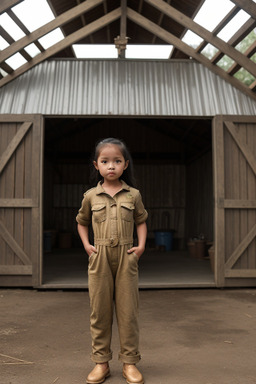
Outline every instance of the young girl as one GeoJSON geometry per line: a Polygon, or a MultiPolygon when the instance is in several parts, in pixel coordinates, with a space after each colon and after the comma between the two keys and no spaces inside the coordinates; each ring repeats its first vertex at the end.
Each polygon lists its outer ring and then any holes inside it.
{"type": "Polygon", "coordinates": [[[136,365],[140,360],[139,343],[138,310],[138,260],[144,251],[147,233],[146,220],[148,215],[142,202],[140,192],[133,187],[133,176],[132,159],[124,143],[118,139],[108,138],[98,143],[95,149],[95,154],[93,164],[97,186],[86,192],[76,219],[78,223],[78,231],[89,258],[88,276],[89,292],[91,312],[90,321],[92,340],[92,361],[97,364],[87,378],[87,384],[102,383],[110,374],[108,362],[112,359],[111,342],[114,303],[116,313],[120,342],[119,360],[123,362],[123,374],[128,384],[143,384],[144,380],[136,365]],[[88,226],[92,223],[94,238],[94,244],[90,244],[88,226]],[[133,246],[133,240],[134,222],[136,225],[138,241],[138,246],[133,246]]]}

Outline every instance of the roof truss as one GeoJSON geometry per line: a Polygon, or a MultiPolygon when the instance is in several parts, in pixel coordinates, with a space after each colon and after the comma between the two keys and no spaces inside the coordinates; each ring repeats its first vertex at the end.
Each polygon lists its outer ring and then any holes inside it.
{"type": "Polygon", "coordinates": [[[0,53],[0,68],[8,74],[0,79],[0,87],[6,84],[41,62],[52,57],[74,57],[72,44],[82,42],[102,44],[102,41],[111,43],[115,42],[121,59],[125,59],[125,49],[128,42],[127,36],[132,35],[132,43],[141,43],[141,38],[147,45],[149,38],[151,44],[160,43],[167,43],[175,46],[169,59],[182,58],[193,58],[249,96],[256,99],[256,80],[248,86],[237,79],[235,75],[242,67],[256,79],[256,65],[251,57],[256,53],[256,41],[243,54],[234,47],[240,42],[256,27],[256,4],[251,0],[232,0],[234,7],[223,19],[211,33],[192,19],[204,1],[200,0],[186,1],[188,0],[137,0],[89,0],[82,2],[78,0],[48,0],[56,16],[54,20],[44,25],[30,34],[27,29],[10,8],[17,4],[22,0],[2,0],[0,7],[0,13],[6,12],[21,29],[25,33],[24,37],[16,41],[0,26],[0,34],[10,45],[0,53]],[[244,10],[252,17],[239,29],[235,33],[227,43],[220,39],[217,35],[240,10],[244,10]],[[52,31],[58,27],[62,29],[65,38],[59,42],[45,50],[38,41],[41,37],[52,31]],[[182,38],[187,30],[191,30],[204,40],[198,47],[194,48],[183,42],[182,38]],[[5,61],[18,51],[26,60],[25,64],[14,71],[5,61]],[[219,60],[225,55],[233,60],[234,64],[227,70],[222,69],[218,64],[219,60]],[[41,53],[33,58],[28,54],[24,48],[31,43],[35,43],[41,53]],[[217,52],[212,59],[208,59],[202,52],[208,43],[216,48],[217,52]],[[193,3],[189,9],[188,3],[193,3]]]}

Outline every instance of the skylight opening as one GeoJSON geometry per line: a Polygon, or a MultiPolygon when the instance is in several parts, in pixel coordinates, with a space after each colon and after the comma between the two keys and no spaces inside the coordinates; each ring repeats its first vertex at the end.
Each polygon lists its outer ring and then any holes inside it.
{"type": "Polygon", "coordinates": [[[194,21],[210,31],[212,31],[221,21],[232,8],[234,8],[234,3],[229,0],[205,0],[204,4],[202,6],[196,16],[195,15],[194,21]]]}
{"type": "Polygon", "coordinates": [[[206,44],[208,45],[203,49],[201,53],[210,60],[214,57],[218,50],[216,47],[210,44],[206,44]]]}
{"type": "Polygon", "coordinates": [[[6,60],[6,63],[14,70],[15,70],[24,64],[28,62],[27,61],[20,53],[17,53],[15,54],[6,60]]]}
{"type": "Polygon", "coordinates": [[[25,36],[24,32],[20,29],[16,23],[11,19],[7,13],[3,13],[0,17],[0,24],[11,37],[16,41],[25,36]]]}
{"type": "Polygon", "coordinates": [[[117,58],[117,48],[116,50],[114,43],[113,45],[109,44],[99,44],[95,45],[89,44],[74,44],[73,47],[75,54],[77,58],[117,58]]]}
{"type": "Polygon", "coordinates": [[[256,38],[256,30],[253,30],[235,47],[239,52],[244,53],[254,42],[255,44],[256,38]]]}
{"type": "Polygon", "coordinates": [[[232,20],[221,30],[217,36],[226,42],[234,35],[234,31],[238,31],[242,26],[250,17],[250,15],[244,11],[242,10],[240,10],[236,16],[232,18],[232,20]]]}
{"type": "Polygon", "coordinates": [[[183,43],[184,42],[195,49],[200,45],[203,40],[202,38],[190,30],[188,30],[182,39],[183,43]]]}
{"type": "Polygon", "coordinates": [[[129,59],[168,59],[172,50],[173,46],[171,45],[127,45],[126,54],[126,58],[129,59]]]}
{"type": "Polygon", "coordinates": [[[234,77],[236,78],[248,86],[249,86],[255,81],[255,77],[252,75],[246,70],[242,67],[240,70],[235,73],[234,77]]]}
{"type": "Polygon", "coordinates": [[[31,32],[44,25],[55,18],[55,17],[47,1],[45,0],[24,0],[19,4],[13,7],[12,10],[16,15],[22,22],[30,32],[31,32]]]}
{"type": "Polygon", "coordinates": [[[0,37],[0,50],[3,50],[9,46],[9,44],[1,35],[0,37]]]}
{"type": "Polygon", "coordinates": [[[40,51],[34,43],[33,43],[29,45],[24,48],[28,54],[32,57],[34,57],[40,53],[41,53],[40,51]]]}
{"type": "MultiPolygon", "coordinates": [[[[170,55],[173,46],[171,45],[127,45],[125,55],[126,59],[168,59],[170,55]]],[[[117,58],[118,52],[115,45],[110,45],[75,44],[73,47],[77,58],[117,58]]]]}
{"type": "Polygon", "coordinates": [[[235,63],[233,59],[226,55],[225,55],[221,58],[222,59],[218,61],[217,65],[221,68],[226,71],[228,71],[231,66],[235,63]]]}
{"type": "Polygon", "coordinates": [[[65,38],[60,28],[57,28],[44,36],[38,40],[43,47],[45,49],[46,49],[52,46],[65,38]]]}

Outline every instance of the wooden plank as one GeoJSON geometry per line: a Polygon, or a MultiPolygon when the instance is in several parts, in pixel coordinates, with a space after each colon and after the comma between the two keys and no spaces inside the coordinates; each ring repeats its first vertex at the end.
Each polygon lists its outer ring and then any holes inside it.
{"type": "Polygon", "coordinates": [[[41,37],[45,35],[55,29],[69,22],[78,17],[82,14],[87,12],[103,2],[103,0],[88,0],[80,4],[57,17],[55,19],[34,31],[27,36],[25,36],[9,46],[0,52],[0,64],[9,57],[28,45],[34,42],[41,37]]]}
{"type": "Polygon", "coordinates": [[[41,53],[34,57],[30,62],[23,65],[17,69],[11,74],[7,76],[0,80],[0,87],[1,87],[19,76],[36,65],[62,50],[66,48],[80,40],[104,27],[117,19],[121,16],[121,12],[120,7],[82,28],[75,32],[71,34],[64,39],[50,47],[44,52],[41,53]]]}
{"type": "Polygon", "coordinates": [[[256,7],[255,3],[251,0],[231,0],[231,1],[245,11],[255,19],[256,19],[256,7]]]}
{"type": "Polygon", "coordinates": [[[226,125],[230,133],[233,137],[235,141],[239,147],[243,154],[246,159],[251,167],[255,175],[256,175],[256,159],[254,154],[250,149],[248,145],[242,140],[240,138],[238,133],[237,128],[234,123],[226,121],[225,120],[225,125],[226,125]]]}
{"type": "Polygon", "coordinates": [[[43,125],[43,120],[42,116],[37,116],[37,119],[33,126],[33,134],[31,138],[32,152],[31,160],[33,165],[30,179],[31,183],[30,188],[33,199],[37,200],[38,206],[32,209],[31,216],[31,239],[34,239],[31,243],[31,256],[33,267],[33,286],[38,286],[40,282],[41,253],[42,247],[42,239],[43,235],[42,224],[42,188],[42,155],[43,131],[42,127],[43,125]]]}
{"type": "MultiPolygon", "coordinates": [[[[252,199],[255,198],[256,194],[256,179],[254,174],[250,167],[248,167],[248,199],[252,199]]],[[[252,150],[256,148],[256,124],[247,124],[247,142],[250,147],[251,151],[252,150]]],[[[255,238],[248,248],[248,268],[251,269],[256,269],[256,240],[255,238]]],[[[248,212],[248,227],[251,228],[256,221],[256,209],[251,211],[251,208],[248,212]]]]}
{"type": "Polygon", "coordinates": [[[37,202],[32,199],[17,199],[19,198],[9,199],[11,198],[6,199],[0,198],[0,208],[30,208],[38,206],[37,202]]]}
{"type": "Polygon", "coordinates": [[[256,278],[256,269],[238,269],[228,270],[229,269],[225,270],[225,277],[230,278],[256,278]]]}
{"type": "Polygon", "coordinates": [[[249,72],[256,77],[256,68],[255,63],[250,60],[246,57],[240,52],[230,45],[200,25],[195,22],[184,14],[162,0],[144,0],[150,4],[161,12],[162,12],[169,17],[195,33],[230,57],[234,60],[249,72]]]}
{"type": "Polygon", "coordinates": [[[225,264],[225,269],[231,269],[237,261],[242,254],[246,249],[251,242],[252,242],[256,235],[256,223],[249,232],[243,239],[235,250],[229,258],[225,264]]]}
{"type": "MultiPolygon", "coordinates": [[[[256,51],[256,40],[244,53],[245,56],[249,57],[249,58],[253,56],[256,51]]],[[[232,76],[242,67],[239,64],[235,63],[226,71],[232,76]]]]}
{"type": "MultiPolygon", "coordinates": [[[[127,17],[131,20],[139,25],[145,29],[156,35],[164,41],[174,46],[187,55],[193,58],[204,65],[210,70],[214,73],[221,77],[228,82],[245,94],[256,100],[256,94],[253,92],[246,86],[234,77],[230,76],[223,70],[219,67],[213,64],[203,55],[197,52],[191,47],[182,41],[180,39],[139,14],[128,7],[127,10],[127,17]]],[[[0,86],[3,80],[3,78],[0,82],[0,86]]]]}
{"type": "Polygon", "coordinates": [[[32,275],[32,265],[13,265],[9,266],[0,265],[0,275],[32,275]]]}
{"type": "MultiPolygon", "coordinates": [[[[24,139],[17,148],[15,152],[15,178],[14,182],[15,188],[14,198],[21,199],[24,197],[24,174],[25,166],[24,161],[25,155],[24,157],[25,150],[24,139]]],[[[19,245],[24,250],[24,230],[25,232],[24,223],[24,209],[18,208],[20,207],[15,207],[14,211],[14,215],[13,224],[14,231],[13,235],[15,240],[19,245]]],[[[14,265],[22,264],[21,260],[15,255],[14,265]]]]}
{"type": "Polygon", "coordinates": [[[0,221],[0,234],[5,241],[13,251],[20,259],[25,265],[31,265],[31,262],[28,256],[23,250],[17,243],[13,237],[10,233],[6,228],[2,221],[0,221]]]}
{"type": "Polygon", "coordinates": [[[23,124],[22,124],[15,136],[10,143],[3,154],[0,159],[0,175],[13,154],[16,149],[30,128],[32,124],[31,122],[27,122],[23,124]]]}
{"type": "Polygon", "coordinates": [[[233,209],[231,208],[240,209],[256,209],[256,200],[251,200],[233,199],[225,199],[223,202],[223,204],[221,206],[227,209],[233,209]]]}
{"type": "MultiPolygon", "coordinates": [[[[2,153],[4,153],[5,150],[8,144],[9,143],[7,133],[8,135],[8,125],[5,123],[1,123],[0,126],[0,158],[2,153]]],[[[6,258],[6,251],[7,245],[0,235],[0,264],[5,264],[7,263],[6,258]]],[[[5,190],[6,186],[6,177],[5,173],[1,174],[0,175],[0,198],[6,196],[5,190]]],[[[4,221],[5,215],[5,211],[4,209],[0,209],[0,220],[4,221]]]]}
{"type": "Polygon", "coordinates": [[[215,259],[215,280],[217,287],[223,287],[225,284],[224,270],[225,254],[225,220],[224,209],[218,206],[218,199],[224,199],[224,147],[223,124],[223,120],[221,116],[213,118],[212,140],[213,144],[213,159],[214,181],[214,202],[215,200],[214,212],[215,218],[214,223],[214,227],[215,259]]]}
{"type": "MultiPolygon", "coordinates": [[[[239,154],[239,166],[237,170],[239,173],[238,180],[239,178],[239,197],[244,200],[247,198],[248,188],[248,184],[247,169],[248,165],[245,158],[241,152],[239,154]]],[[[240,240],[245,238],[250,228],[248,228],[248,211],[244,209],[239,210],[240,215],[239,222],[240,236],[240,240]]],[[[248,268],[248,246],[239,259],[240,263],[239,268],[244,269],[248,268]]],[[[239,135],[240,141],[246,143],[247,137],[247,128],[245,124],[240,124],[238,133],[239,135]]]]}
{"type": "Polygon", "coordinates": [[[0,14],[4,12],[14,6],[18,4],[24,0],[1,0],[0,7],[0,14]]]}
{"type": "MultiPolygon", "coordinates": [[[[5,196],[10,197],[10,198],[14,197],[15,191],[15,153],[12,157],[5,168],[4,172],[6,180],[5,187],[5,196]]],[[[14,225],[14,209],[5,210],[4,225],[10,233],[13,237],[14,225]]],[[[15,253],[12,249],[7,243],[5,258],[6,256],[6,264],[15,265],[15,253]]],[[[19,128],[19,124],[11,124],[8,128],[8,143],[10,143],[15,136],[19,128]]]]}

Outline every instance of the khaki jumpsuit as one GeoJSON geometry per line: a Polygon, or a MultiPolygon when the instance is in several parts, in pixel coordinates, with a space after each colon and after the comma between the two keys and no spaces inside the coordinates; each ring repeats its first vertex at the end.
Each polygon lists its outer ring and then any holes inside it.
{"type": "Polygon", "coordinates": [[[134,224],[140,224],[146,221],[148,214],[143,205],[140,193],[137,189],[130,187],[122,180],[122,189],[113,197],[106,193],[100,182],[96,187],[89,190],[84,194],[82,205],[76,218],[77,222],[82,225],[87,226],[92,223],[94,238],[94,245],[98,251],[89,256],[88,279],[91,312],[90,321],[92,340],[92,360],[96,363],[104,363],[112,359],[111,343],[114,301],[120,340],[120,348],[119,359],[124,363],[135,364],[140,360],[139,345],[138,306],[138,258],[136,254],[128,254],[127,250],[133,246],[133,240],[134,224]]]}

